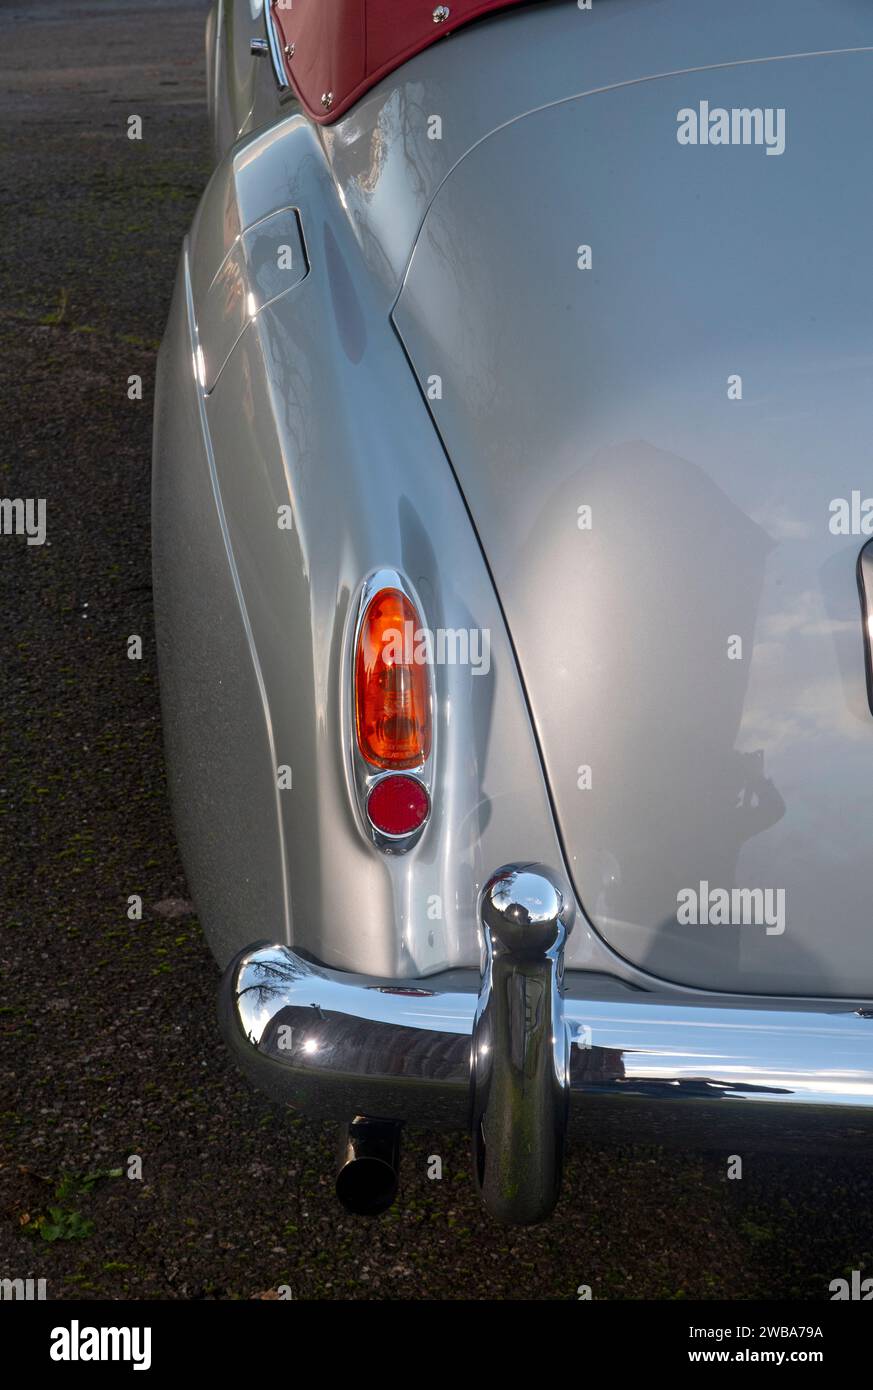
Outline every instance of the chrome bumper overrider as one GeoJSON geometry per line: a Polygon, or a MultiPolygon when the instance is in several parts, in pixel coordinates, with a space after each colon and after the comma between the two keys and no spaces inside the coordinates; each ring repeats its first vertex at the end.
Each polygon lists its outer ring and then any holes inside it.
{"type": "Polygon", "coordinates": [[[600,1142],[684,1143],[734,1152],[738,1145],[817,1148],[869,1141],[873,1128],[873,1010],[856,1004],[763,999],[738,1002],[695,994],[643,992],[609,976],[562,972],[563,943],[573,921],[555,876],[537,865],[501,869],[485,890],[482,912],[487,964],[481,980],[471,972],[394,983],[345,974],[307,962],[282,945],[253,946],[231,962],[222,981],[220,1016],[223,1036],[242,1067],[261,1089],[309,1114],[346,1121],[359,1115],[472,1131],[476,1178],[487,1206],[501,1220],[527,1222],[545,1217],[558,1197],[564,1130],[600,1142]]]}

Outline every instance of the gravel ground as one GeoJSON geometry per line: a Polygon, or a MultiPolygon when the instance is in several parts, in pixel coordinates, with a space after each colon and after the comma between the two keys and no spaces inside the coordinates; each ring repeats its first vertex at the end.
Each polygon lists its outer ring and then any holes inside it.
{"type": "Polygon", "coordinates": [[[157,346],[168,306],[178,248],[208,173],[202,31],[206,6],[189,0],[103,0],[60,6],[36,2],[0,10],[0,143],[4,211],[0,253],[1,494],[47,499],[48,541],[43,547],[0,536],[0,609],[3,619],[0,882],[3,988],[0,1011],[0,1277],[45,1277],[50,1298],[264,1298],[286,1283],[298,1299],[574,1299],[581,1283],[599,1299],[826,1298],[829,1280],[852,1268],[873,1271],[873,1180],[865,1164],[746,1154],[743,1181],[727,1181],[725,1157],[661,1151],[573,1151],[557,1218],[541,1229],[508,1232],[489,1223],[477,1207],[465,1139],[415,1133],[406,1140],[400,1201],[376,1223],[345,1218],[332,1197],[333,1133],[281,1111],[247,1088],[224,1055],[213,1019],[217,973],[188,900],[167,806],[150,610],[149,499],[151,397],[157,346]],[[143,116],[144,141],[126,139],[127,116],[143,116]],[[127,377],[143,376],[143,401],[127,400],[127,377]],[[426,1178],[430,1154],[443,1158],[442,1181],[426,1178]],[[129,895],[143,897],[142,921],[127,918],[129,895]],[[143,640],[143,660],[127,660],[128,637],[143,640]],[[141,1179],[127,1177],[132,1155],[141,1158],[141,1179]]]}

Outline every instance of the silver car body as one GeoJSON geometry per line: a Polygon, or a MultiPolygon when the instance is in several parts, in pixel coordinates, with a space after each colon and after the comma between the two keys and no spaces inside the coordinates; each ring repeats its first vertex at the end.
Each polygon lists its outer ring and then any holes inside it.
{"type": "MultiPolygon", "coordinates": [[[[416,987],[452,1001],[446,1037],[470,1038],[483,961],[482,888],[500,864],[548,864],[575,901],[562,996],[614,1009],[607,1051],[652,1055],[649,1080],[714,1076],[745,1101],[757,1087],[863,1107],[873,1098],[866,1001],[873,995],[873,734],[858,567],[871,480],[868,377],[873,360],[871,81],[873,10],[857,1],[596,0],[589,12],[566,0],[525,5],[459,31],[398,68],[333,125],[314,125],[252,45],[270,25],[259,0],[217,0],[207,31],[215,170],[185,245],[160,363],[156,416],[153,548],[162,696],[173,805],[186,870],[211,948],[238,985],[240,952],[269,941],[307,989],[416,987]],[[431,629],[488,634],[488,662],[436,664],[433,815],[418,844],[401,856],[374,847],[356,800],[350,705],[352,646],[365,583],[384,570],[408,580],[431,629]],[[775,112],[764,143],[680,144],[676,116],[709,109],[775,112]],[[712,889],[767,907],[765,920],[731,925],[680,922],[676,903],[712,889]],[[748,1054],[700,1046],[717,1012],[723,1049],[751,1028],[760,1044],[748,1054]],[[680,1030],[663,1049],[633,1032],[647,1015],[680,1030]],[[798,1052],[767,1048],[791,1018],[798,1052]],[[849,535],[832,527],[846,498],[849,535]]],[[[417,1103],[394,1101],[396,1118],[429,1118],[427,1076],[417,1103]]],[[[451,1087],[466,1095],[470,1042],[453,1063],[451,1087]]],[[[586,1005],[566,1006],[591,1046],[586,1005]]],[[[341,1105],[357,1112],[369,1108],[352,1086],[341,1105]]],[[[265,1024],[241,1028],[256,1049],[265,1024]]],[[[467,1123],[460,1098],[448,1122],[467,1123]]]]}

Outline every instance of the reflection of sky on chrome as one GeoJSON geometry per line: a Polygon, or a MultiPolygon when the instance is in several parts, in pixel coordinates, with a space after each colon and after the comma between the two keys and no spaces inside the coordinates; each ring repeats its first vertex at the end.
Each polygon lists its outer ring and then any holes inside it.
{"type": "MultiPolygon", "coordinates": [[[[261,1040],[273,1016],[273,1010],[268,1006],[263,1006],[254,1010],[246,1010],[244,1022],[246,1032],[249,1039],[257,1045],[261,1040]]],[[[319,1052],[319,1043],[317,1037],[309,1037],[304,1039],[301,1045],[303,1052],[310,1055],[319,1052]]],[[[297,1032],[301,1031],[300,1025],[296,1023],[291,1025],[297,1032]]]]}
{"type": "Polygon", "coordinates": [[[304,975],[301,981],[289,981],[286,989],[280,986],[275,993],[257,988],[243,991],[237,1000],[243,1032],[258,1045],[266,1029],[281,1007],[292,1006],[297,1014],[288,1020],[291,1027],[305,1033],[314,998],[318,998],[318,1009],[338,1014],[350,1014],[356,1018],[389,1022],[398,1026],[455,1034],[471,1033],[475,994],[449,992],[416,999],[395,995],[387,996],[374,986],[363,985],[336,984],[327,977],[319,978],[317,986],[304,975]]]}
{"type": "MultiPolygon", "coordinates": [[[[873,1099],[873,1081],[861,1071],[837,1071],[817,1070],[813,1076],[806,1070],[773,1067],[761,1068],[749,1065],[720,1062],[717,1067],[715,1080],[721,1083],[735,1078],[740,1091],[743,1084],[777,1089],[791,1094],[779,1096],[751,1092],[744,1098],[750,1101],[759,1100],[771,1103],[786,1099],[803,1103],[821,1103],[837,1095],[873,1099]]],[[[658,1054],[664,1061],[648,1060],[640,1063],[641,1053],[626,1054],[624,1059],[628,1074],[627,1082],[646,1080],[673,1082],[680,1080],[698,1080],[706,1076],[706,1068],[700,1064],[714,1059],[706,1054],[678,1054],[684,1059],[678,1066],[671,1052],[658,1054]]]]}
{"type": "MultiPolygon", "coordinates": [[[[853,1081],[842,1078],[811,1077],[790,1071],[759,1071],[754,1068],[725,1068],[720,1069],[718,1081],[724,1081],[735,1075],[750,1085],[775,1089],[791,1093],[783,1096],[748,1093],[744,1099],[771,1102],[782,1100],[823,1103],[836,1095],[855,1096],[866,1098],[873,1098],[873,1084],[868,1080],[853,1081]]],[[[678,1079],[699,1079],[699,1074],[689,1070],[674,1071],[653,1067],[634,1071],[634,1079],[674,1081],[678,1079]]]]}
{"type": "Polygon", "coordinates": [[[826,1052],[834,1060],[856,1061],[859,1038],[858,1018],[847,1010],[828,1021],[813,1021],[801,1011],[781,1010],[776,1023],[771,1016],[765,1023],[752,1009],[727,1021],[721,1010],[714,1010],[711,1018],[700,1017],[705,1011],[695,1009],[691,1018],[680,1006],[674,1015],[668,1009],[649,1009],[645,1020],[633,1015],[586,1012],[595,1045],[621,1053],[626,1072],[625,1085],[646,1081],[668,1083],[708,1079],[716,1083],[733,1084],[742,1095],[744,1085],[782,1090],[783,1096],[750,1091],[743,1099],[773,1102],[794,1098],[802,1103],[822,1103],[837,1096],[873,1101],[873,1073],[852,1065],[823,1068],[817,1061],[826,1052]],[[767,1062],[755,1060],[756,1055],[767,1056],[767,1062]],[[666,1041],[657,1041],[659,1029],[666,1041]]]}
{"type": "Polygon", "coordinates": [[[245,1013],[245,1029],[248,1037],[259,1043],[271,1019],[273,1012],[267,1005],[254,1009],[244,1000],[246,1004],[245,1013]]]}

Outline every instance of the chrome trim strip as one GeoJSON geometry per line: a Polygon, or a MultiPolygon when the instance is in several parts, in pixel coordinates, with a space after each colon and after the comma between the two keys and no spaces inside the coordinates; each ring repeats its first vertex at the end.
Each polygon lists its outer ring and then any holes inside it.
{"type": "Polygon", "coordinates": [[[866,680],[869,706],[873,714],[873,540],[867,542],[860,552],[857,567],[857,577],[862,609],[866,680]]]}
{"type": "Polygon", "coordinates": [[[264,0],[264,14],[266,31],[274,73],[278,87],[283,90],[288,89],[290,84],[285,68],[282,54],[272,15],[272,0],[264,0]]]}

